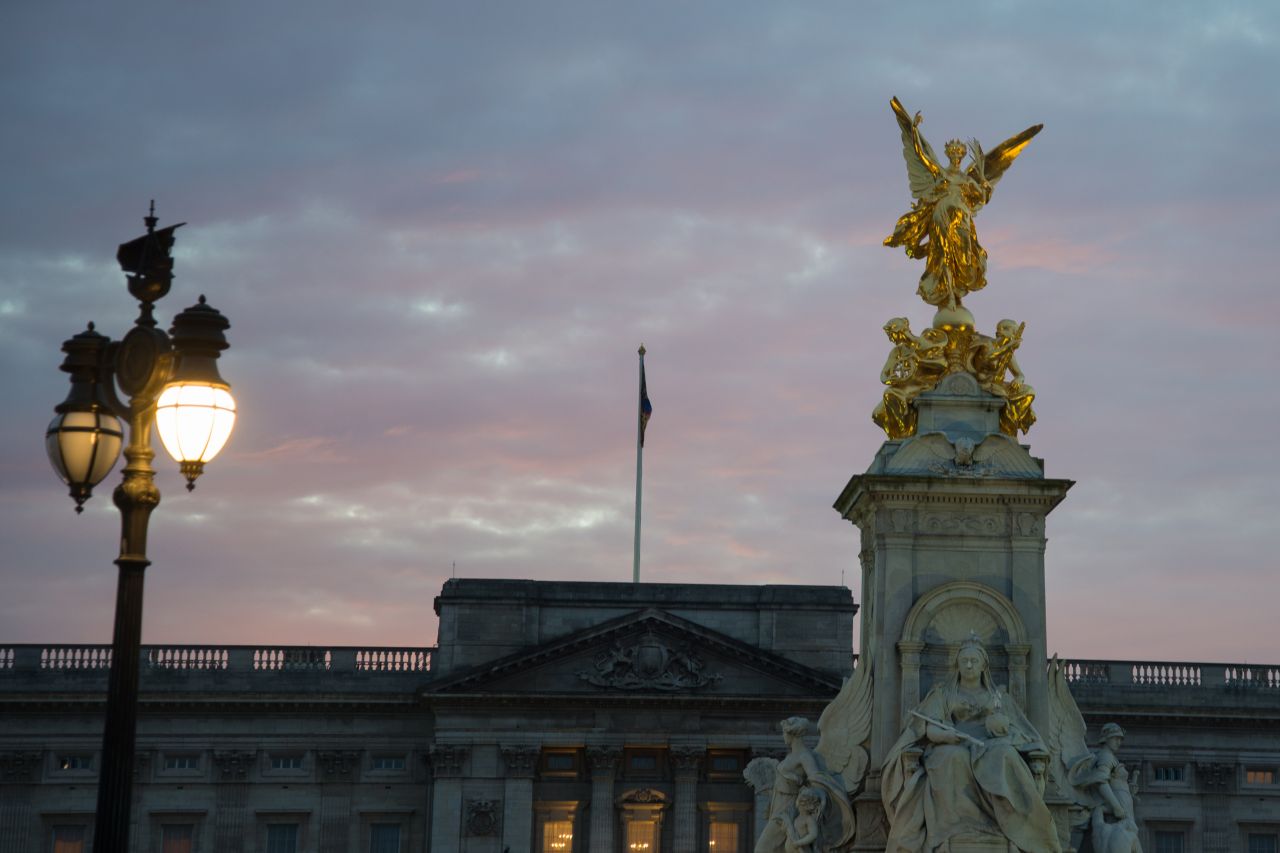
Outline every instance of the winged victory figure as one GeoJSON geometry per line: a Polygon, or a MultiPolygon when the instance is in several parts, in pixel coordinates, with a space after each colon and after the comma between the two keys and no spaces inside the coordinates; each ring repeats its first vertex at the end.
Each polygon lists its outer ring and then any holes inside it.
{"type": "Polygon", "coordinates": [[[923,118],[918,111],[913,119],[895,96],[890,102],[901,130],[911,193],[916,200],[911,209],[899,219],[892,235],[884,240],[886,246],[903,247],[909,257],[926,259],[925,271],[920,280],[918,293],[929,304],[954,311],[959,307],[962,296],[985,287],[986,253],[979,243],[973,219],[977,212],[989,202],[995,184],[1043,125],[1034,125],[985,153],[976,139],[966,144],[955,138],[944,146],[948,164],[943,165],[919,130],[923,118]],[[960,168],[967,152],[973,157],[968,169],[960,168]]]}

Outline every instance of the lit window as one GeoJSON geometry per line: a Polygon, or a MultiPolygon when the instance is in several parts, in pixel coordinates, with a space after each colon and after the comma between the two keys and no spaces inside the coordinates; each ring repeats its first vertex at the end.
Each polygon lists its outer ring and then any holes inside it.
{"type": "Polygon", "coordinates": [[[739,829],[738,824],[718,821],[712,821],[709,826],[708,853],[738,853],[739,847],[739,829]]]}
{"type": "Polygon", "coordinates": [[[194,826],[190,824],[162,825],[162,853],[192,853],[194,841],[194,826]]]}
{"type": "Polygon", "coordinates": [[[625,850],[629,853],[657,853],[657,825],[655,821],[647,820],[633,820],[626,823],[626,845],[625,850]]]}
{"type": "Polygon", "coordinates": [[[394,770],[404,770],[406,766],[405,759],[402,755],[382,755],[373,757],[372,769],[385,771],[394,770]]]}
{"type": "Polygon", "coordinates": [[[573,848],[573,825],[571,820],[548,820],[543,825],[541,853],[570,853],[573,848]]]}
{"type": "Polygon", "coordinates": [[[1278,850],[1278,836],[1274,833],[1249,833],[1248,838],[1248,842],[1247,853],[1280,853],[1278,850]]]}
{"type": "Polygon", "coordinates": [[[90,755],[86,754],[64,754],[58,756],[57,760],[58,768],[63,771],[76,770],[90,770],[92,766],[92,759],[90,755]]]}
{"type": "Polygon", "coordinates": [[[274,770],[301,770],[303,766],[302,754],[273,754],[271,757],[271,768],[274,770]]]}
{"type": "Polygon", "coordinates": [[[298,840],[298,824],[294,823],[287,824],[271,824],[267,825],[266,844],[266,853],[296,853],[298,840]]]}
{"type": "Polygon", "coordinates": [[[1154,777],[1156,782],[1179,782],[1184,781],[1184,765],[1159,764],[1154,766],[1154,777]]]}
{"type": "Polygon", "coordinates": [[[52,853],[84,853],[86,832],[84,825],[59,825],[52,828],[52,853]]]}
{"type": "Polygon", "coordinates": [[[172,755],[166,754],[163,767],[167,770],[198,770],[198,756],[194,755],[172,755]]]}
{"type": "Polygon", "coordinates": [[[1245,770],[1245,776],[1247,784],[1266,785],[1275,785],[1275,768],[1250,767],[1245,770]]]}
{"type": "Polygon", "coordinates": [[[400,853],[400,825],[393,823],[372,823],[370,829],[370,853],[400,853]]]}
{"type": "Polygon", "coordinates": [[[1184,833],[1180,831],[1166,831],[1158,830],[1154,833],[1155,849],[1154,853],[1184,853],[1184,833]]]}

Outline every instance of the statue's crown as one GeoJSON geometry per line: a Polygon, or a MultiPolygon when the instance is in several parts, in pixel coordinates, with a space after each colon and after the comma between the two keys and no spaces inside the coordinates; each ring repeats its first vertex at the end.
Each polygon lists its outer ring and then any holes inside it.
{"type": "Polygon", "coordinates": [[[962,641],[959,648],[960,652],[966,649],[976,649],[985,652],[985,648],[980,637],[974,630],[971,630],[967,638],[962,641]]]}
{"type": "Polygon", "coordinates": [[[963,156],[967,149],[965,143],[958,139],[950,139],[945,145],[944,150],[948,157],[955,156],[963,156]]]}

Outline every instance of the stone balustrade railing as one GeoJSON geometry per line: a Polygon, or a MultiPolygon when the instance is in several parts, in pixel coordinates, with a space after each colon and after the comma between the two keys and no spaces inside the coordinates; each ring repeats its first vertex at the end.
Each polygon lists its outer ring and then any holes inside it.
{"type": "Polygon", "coordinates": [[[1092,660],[1065,660],[1066,679],[1071,685],[1145,687],[1165,689],[1176,688],[1229,688],[1245,690],[1263,690],[1280,692],[1280,665],[1260,665],[1217,663],[1092,660]]]}
{"type": "MultiPolygon", "coordinates": [[[[430,673],[433,647],[329,647],[261,646],[145,645],[141,649],[141,664],[144,671],[255,673],[260,672],[309,672],[430,673]]],[[[108,671],[111,663],[111,647],[106,645],[0,645],[0,676],[43,672],[108,671]]]]}

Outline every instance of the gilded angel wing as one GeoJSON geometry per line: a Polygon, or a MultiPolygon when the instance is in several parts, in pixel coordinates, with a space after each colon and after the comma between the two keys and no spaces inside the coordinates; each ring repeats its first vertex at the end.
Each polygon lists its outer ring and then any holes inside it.
{"type": "Polygon", "coordinates": [[[914,198],[920,198],[935,186],[941,168],[931,147],[922,135],[918,133],[912,118],[897,98],[893,96],[891,104],[901,130],[903,145],[903,155],[906,162],[911,192],[914,198]]]}
{"type": "Polygon", "coordinates": [[[994,186],[1035,135],[1043,128],[1043,124],[1037,124],[1006,140],[984,155],[981,169],[972,165],[968,173],[981,181],[983,177],[989,185],[994,186]]]}
{"type": "Polygon", "coordinates": [[[1086,740],[1087,728],[1077,704],[1070,692],[1065,675],[1065,667],[1055,654],[1049,664],[1048,685],[1049,726],[1045,736],[1046,744],[1051,754],[1051,773],[1063,794],[1074,794],[1068,778],[1071,768],[1090,754],[1086,740]]]}
{"type": "Polygon", "coordinates": [[[872,668],[870,659],[863,657],[860,661],[851,678],[847,679],[838,694],[824,710],[818,721],[819,740],[815,750],[823,759],[829,771],[842,777],[848,791],[855,791],[861,783],[870,757],[862,744],[869,739],[872,719],[872,668]]]}

